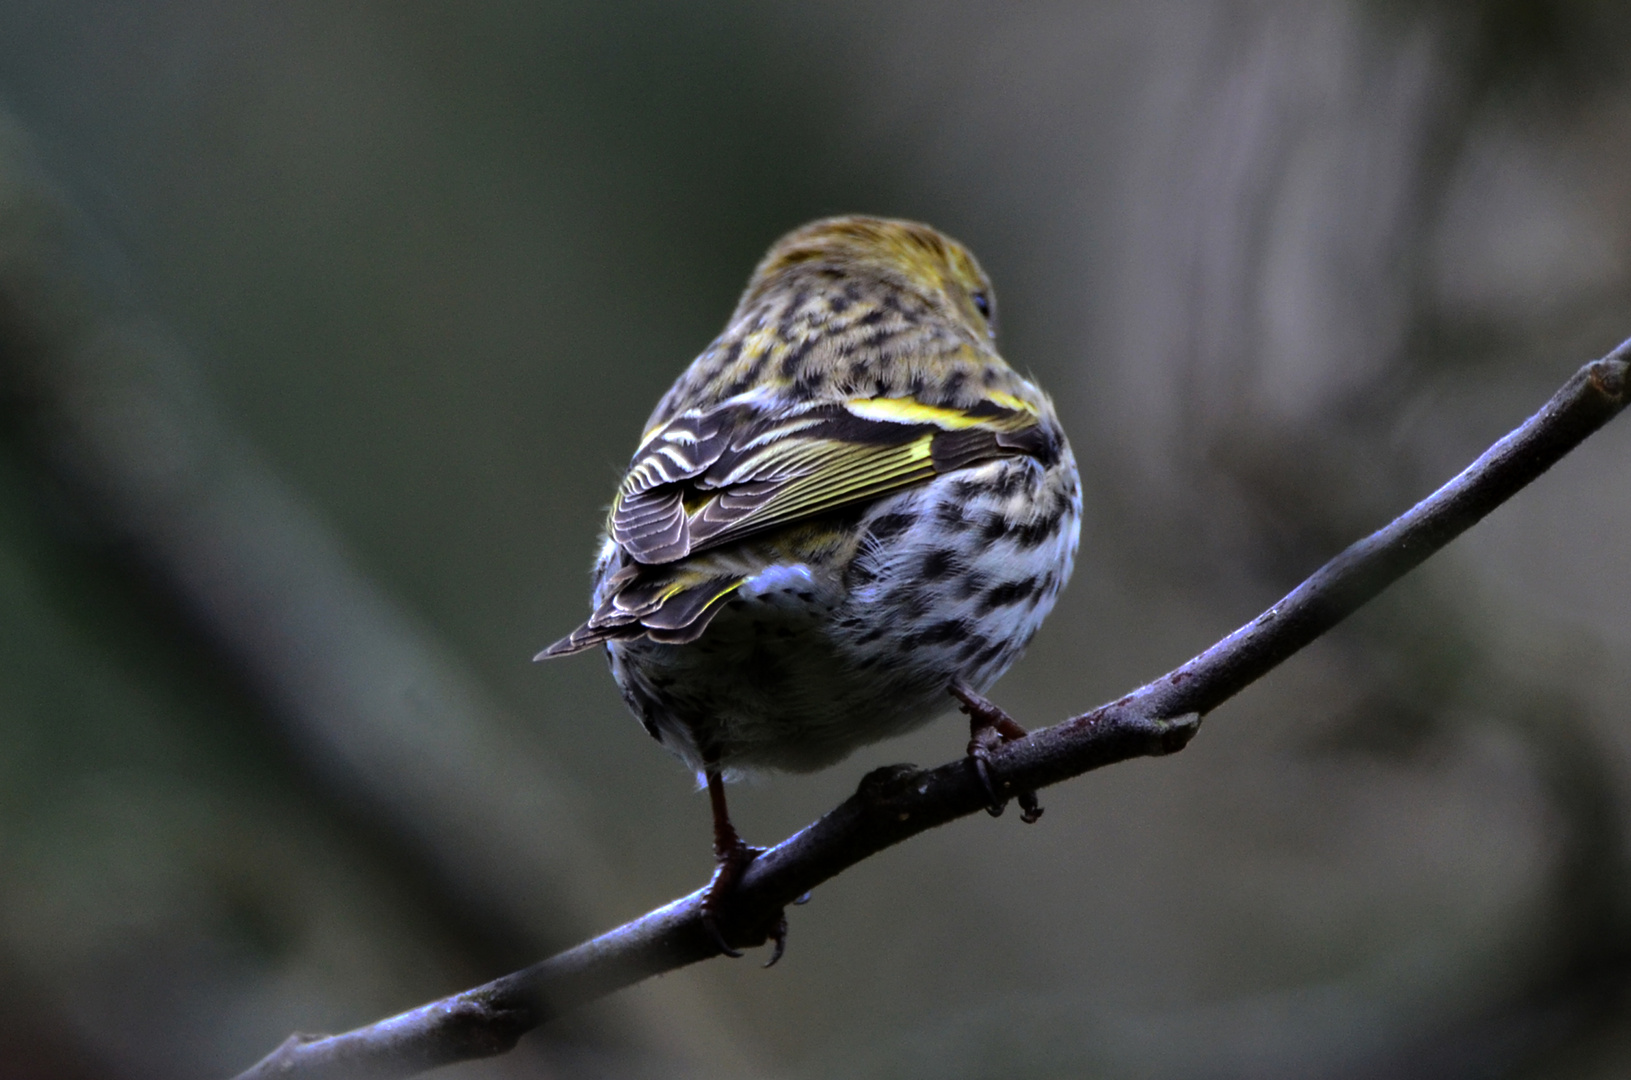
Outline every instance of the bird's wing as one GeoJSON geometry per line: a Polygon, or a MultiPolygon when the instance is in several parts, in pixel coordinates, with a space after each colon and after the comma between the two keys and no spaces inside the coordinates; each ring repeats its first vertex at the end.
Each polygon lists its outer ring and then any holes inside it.
{"type": "Polygon", "coordinates": [[[992,395],[967,408],[923,404],[909,397],[874,397],[771,409],[746,399],[681,414],[648,434],[625,476],[611,511],[612,538],[639,564],[664,564],[776,527],[879,496],[985,460],[1016,455],[1051,459],[1058,451],[1057,439],[1030,404],[1004,394],[992,395]]]}

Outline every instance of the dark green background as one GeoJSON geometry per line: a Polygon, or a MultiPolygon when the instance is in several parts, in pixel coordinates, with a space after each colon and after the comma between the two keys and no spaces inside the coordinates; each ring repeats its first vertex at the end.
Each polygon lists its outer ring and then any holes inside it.
{"type": "MultiPolygon", "coordinates": [[[[254,460],[250,498],[275,489],[318,522],[328,569],[354,570],[385,615],[481,697],[472,741],[423,751],[424,773],[388,757],[375,773],[328,751],[280,689],[304,678],[300,648],[260,658],[178,582],[199,553],[127,524],[135,510],[71,465],[77,384],[15,334],[0,349],[0,986],[0,1077],[221,1076],[246,1066],[293,1030],[338,1030],[502,973],[698,886],[708,871],[707,809],[689,777],[630,720],[598,659],[528,662],[586,612],[587,568],[602,512],[653,401],[721,325],[756,258],[782,232],[818,215],[854,211],[919,217],[969,243],[997,283],[1006,356],[1051,389],[1084,468],[1089,508],[1078,575],[1046,630],[995,696],[1027,723],[1051,723],[1162,672],[1250,616],[1331,554],[1430,490],[1631,329],[1631,85],[1615,62],[1631,39],[1615,4],[1417,4],[104,4],[12,2],[0,8],[0,98],[83,237],[61,272],[154,327],[179,408],[153,427],[254,460]],[[550,814],[509,816],[487,876],[438,828],[475,804],[429,781],[460,747],[551,790],[550,814]],[[501,867],[559,843],[561,880],[534,893],[501,867]],[[432,792],[410,812],[390,808],[391,789],[432,792]]],[[[512,1057],[449,1075],[1360,1076],[1617,1076],[1631,1058],[1623,1006],[1631,889],[1624,864],[1631,435],[1621,422],[1348,628],[1219,712],[1180,758],[1126,765],[1046,793],[1043,822],[967,820],[854,869],[794,913],[789,956],[774,972],[721,961],[674,975],[542,1031],[512,1057]]],[[[964,739],[950,720],[820,774],[745,785],[732,798],[750,840],[779,839],[835,802],[874,764],[951,759],[964,739]]],[[[397,677],[357,654],[359,694],[397,677]]],[[[122,450],[167,468],[162,437],[122,450]]],[[[0,259],[26,249],[0,231],[0,259]]]]}

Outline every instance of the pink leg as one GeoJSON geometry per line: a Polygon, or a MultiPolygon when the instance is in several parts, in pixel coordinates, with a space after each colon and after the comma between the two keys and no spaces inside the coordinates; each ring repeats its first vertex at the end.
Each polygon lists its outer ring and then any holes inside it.
{"type": "MultiPolygon", "coordinates": [[[[729,817],[722,777],[717,769],[709,767],[705,769],[713,817],[715,872],[703,896],[701,916],[704,928],[724,955],[739,958],[742,954],[728,944],[719,927],[719,915],[722,904],[739,882],[746,869],[764,849],[748,845],[741,839],[729,817]]],[[[768,934],[774,942],[773,954],[765,967],[773,966],[784,954],[787,929],[785,915],[781,914],[768,934]]]]}

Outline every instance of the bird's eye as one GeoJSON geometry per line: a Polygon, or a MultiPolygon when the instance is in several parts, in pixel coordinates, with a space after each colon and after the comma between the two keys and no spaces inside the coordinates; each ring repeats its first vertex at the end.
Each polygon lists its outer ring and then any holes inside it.
{"type": "Polygon", "coordinates": [[[972,301],[975,307],[982,317],[988,321],[991,319],[991,307],[989,299],[986,293],[982,291],[972,293],[972,301]]]}

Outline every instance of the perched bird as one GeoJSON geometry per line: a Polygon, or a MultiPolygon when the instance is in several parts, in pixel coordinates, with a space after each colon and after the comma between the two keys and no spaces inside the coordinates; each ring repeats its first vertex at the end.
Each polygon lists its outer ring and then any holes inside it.
{"type": "MultiPolygon", "coordinates": [[[[780,239],[760,262],[726,327],[658,402],[615,497],[593,573],[593,613],[583,625],[539,654],[539,660],[603,646],[622,695],[648,732],[705,778],[714,811],[716,870],[703,904],[704,923],[723,951],[735,956],[716,928],[720,904],[758,850],[744,844],[729,821],[722,780],[734,774],[770,769],[807,772],[835,763],[859,746],[915,729],[943,711],[954,693],[972,718],[971,757],[998,813],[1002,805],[983,767],[991,747],[1025,732],[981,696],[1022,654],[1071,573],[1079,536],[1080,492],[1075,461],[1048,397],[995,351],[995,301],[989,280],[966,248],[924,224],[851,215],[812,222],[780,239]]],[[[1032,794],[1019,796],[1027,821],[1041,813],[1032,794]]]]}

